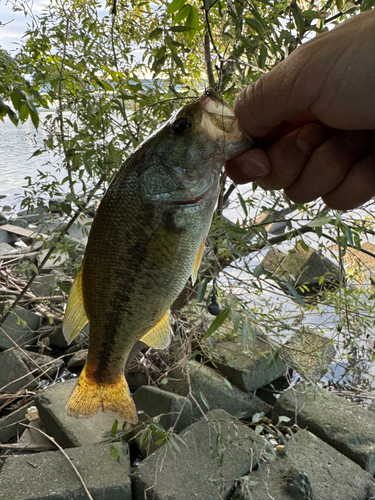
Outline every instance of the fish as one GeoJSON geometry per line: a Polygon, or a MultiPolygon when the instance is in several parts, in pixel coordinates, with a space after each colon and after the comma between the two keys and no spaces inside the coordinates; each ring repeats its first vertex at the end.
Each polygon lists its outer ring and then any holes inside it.
{"type": "Polygon", "coordinates": [[[218,197],[220,171],[225,161],[249,148],[251,141],[240,129],[232,108],[211,90],[206,90],[200,98],[178,110],[167,122],[147,139],[129,156],[112,181],[100,204],[92,224],[83,261],[70,292],[63,324],[63,333],[69,344],[90,321],[89,346],[87,360],[79,379],[66,405],[68,415],[80,418],[89,418],[100,411],[111,412],[134,425],[138,420],[137,411],[124,375],[125,364],[134,345],[139,340],[155,349],[166,349],[171,341],[170,307],[181,292],[190,277],[195,282],[218,197]]]}

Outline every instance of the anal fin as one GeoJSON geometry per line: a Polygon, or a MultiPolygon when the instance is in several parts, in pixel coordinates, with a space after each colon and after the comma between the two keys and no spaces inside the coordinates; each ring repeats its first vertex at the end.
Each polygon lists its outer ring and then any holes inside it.
{"type": "Polygon", "coordinates": [[[191,274],[192,285],[193,284],[194,285],[196,281],[199,269],[202,259],[204,253],[205,245],[205,239],[204,239],[201,244],[196,257],[191,274]]]}
{"type": "Polygon", "coordinates": [[[85,311],[83,295],[82,280],[83,265],[81,268],[73,284],[71,289],[63,322],[63,334],[69,345],[88,322],[88,319],[85,311]]]}
{"type": "Polygon", "coordinates": [[[140,340],[151,347],[157,349],[164,349],[168,347],[170,343],[171,338],[170,325],[170,309],[164,315],[160,321],[148,332],[143,336],[140,340]]]}

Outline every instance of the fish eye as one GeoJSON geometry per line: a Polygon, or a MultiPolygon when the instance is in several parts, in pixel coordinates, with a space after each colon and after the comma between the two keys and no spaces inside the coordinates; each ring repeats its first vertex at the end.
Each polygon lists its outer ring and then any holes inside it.
{"type": "Polygon", "coordinates": [[[184,135],[191,129],[192,125],[192,123],[190,119],[185,117],[186,118],[180,118],[173,123],[172,126],[173,133],[180,136],[184,135]]]}

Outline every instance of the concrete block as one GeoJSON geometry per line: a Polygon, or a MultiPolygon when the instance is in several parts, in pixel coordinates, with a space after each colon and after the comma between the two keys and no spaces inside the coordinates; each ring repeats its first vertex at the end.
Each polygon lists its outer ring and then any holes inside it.
{"type": "Polygon", "coordinates": [[[284,344],[281,349],[280,355],[287,365],[301,375],[309,380],[319,381],[326,372],[336,353],[335,348],[333,344],[333,340],[313,331],[307,330],[294,335],[291,339],[284,344]]]}
{"type": "MultiPolygon", "coordinates": [[[[325,257],[319,254],[313,249],[306,251],[299,247],[286,254],[275,249],[269,250],[262,262],[262,266],[267,271],[282,278],[296,289],[302,295],[309,293],[315,293],[325,287],[335,287],[339,283],[340,277],[340,271],[338,266],[325,257]],[[324,282],[320,283],[320,277],[324,277],[324,282]],[[304,285],[305,289],[301,288],[304,285]]],[[[288,291],[287,287],[283,287],[287,293],[288,291]]]]}
{"type": "Polygon", "coordinates": [[[149,430],[147,426],[150,422],[155,421],[167,431],[171,428],[174,428],[174,432],[179,432],[192,424],[192,406],[190,401],[185,397],[150,386],[143,386],[134,393],[133,397],[139,416],[140,424],[133,428],[132,434],[136,436],[136,442],[144,457],[154,452],[162,444],[156,444],[161,436],[153,433],[149,430]],[[141,439],[142,435],[142,429],[147,429],[143,432],[148,432],[147,439],[141,439]]]}
{"type": "Polygon", "coordinates": [[[240,423],[226,412],[222,410],[215,410],[207,414],[207,420],[203,418],[186,429],[179,435],[184,444],[176,440],[180,451],[166,444],[142,462],[132,476],[134,500],[193,500],[202,499],[206,500],[229,499],[235,480],[249,472],[251,462],[255,468],[257,462],[254,456],[255,448],[262,449],[267,447],[265,441],[254,433],[251,429],[240,423]]]}
{"type": "MultiPolygon", "coordinates": [[[[3,350],[14,348],[15,344],[22,346],[33,344],[36,342],[36,331],[40,327],[41,317],[38,315],[20,307],[16,307],[14,312],[12,312],[5,321],[0,330],[0,351],[3,350]]],[[[4,315],[5,304],[0,302],[0,315],[4,315]]]]}
{"type": "Polygon", "coordinates": [[[286,367],[282,360],[277,356],[274,360],[275,353],[265,341],[257,338],[253,346],[249,341],[246,345],[240,342],[231,341],[219,342],[214,342],[213,349],[219,360],[215,360],[215,364],[221,373],[240,389],[246,392],[252,392],[260,388],[285,374],[286,367]]]}
{"type": "Polygon", "coordinates": [[[4,352],[0,353],[0,393],[7,394],[14,394],[25,387],[29,390],[35,389],[38,385],[30,371],[23,361],[21,353],[19,350],[9,350],[4,352]]]}
{"type": "MultiPolygon", "coordinates": [[[[259,482],[249,488],[255,500],[268,500],[272,497],[276,500],[369,500],[373,498],[375,493],[374,483],[371,475],[337,451],[307,431],[299,430],[288,443],[286,458],[278,458],[275,462],[262,463],[259,469],[251,472],[251,479],[259,482]]],[[[240,494],[233,497],[237,500],[246,500],[250,497],[240,494]]]]}
{"type": "Polygon", "coordinates": [[[167,384],[163,385],[163,389],[169,391],[188,397],[189,391],[188,375],[190,379],[191,391],[194,399],[190,399],[193,405],[193,418],[198,419],[202,417],[202,413],[194,400],[195,399],[204,411],[218,409],[222,409],[239,418],[245,415],[249,419],[253,414],[263,412],[266,414],[272,412],[272,407],[257,397],[250,393],[245,393],[224,379],[222,375],[216,370],[195,361],[191,359],[184,367],[180,366],[170,371],[167,384]]]}
{"type": "Polygon", "coordinates": [[[33,401],[14,411],[8,415],[0,419],[0,443],[6,443],[13,438],[24,431],[25,427],[20,424],[24,423],[28,423],[28,419],[26,419],[26,415],[28,408],[35,405],[34,401],[33,401]]]}
{"type": "Polygon", "coordinates": [[[35,402],[38,409],[40,418],[45,429],[62,447],[66,448],[83,446],[100,443],[110,438],[113,424],[116,419],[118,420],[118,427],[120,430],[124,422],[112,413],[105,413],[101,412],[89,419],[77,419],[67,415],[65,407],[66,403],[76,384],[76,380],[70,380],[51,386],[43,391],[39,391],[36,397],[35,402]]]}
{"type": "Polygon", "coordinates": [[[289,417],[301,427],[305,428],[358,464],[372,475],[375,471],[375,414],[328,391],[306,384],[298,384],[282,394],[275,404],[274,411],[275,416],[285,415],[289,417]]]}
{"type": "Polygon", "coordinates": [[[22,446],[27,452],[29,447],[29,449],[35,451],[41,451],[56,450],[56,447],[50,439],[41,432],[39,432],[40,430],[45,431],[41,428],[39,419],[30,421],[29,427],[25,428],[24,429],[17,443],[22,446]]]}
{"type": "MultiPolygon", "coordinates": [[[[87,496],[75,472],[66,458],[59,450],[29,455],[12,456],[6,460],[0,472],[0,500],[87,500],[87,496]]],[[[118,451],[118,457],[115,461],[111,456],[109,444],[102,444],[83,447],[66,451],[72,462],[78,470],[85,484],[95,500],[132,500],[130,476],[130,464],[128,451],[125,446],[125,455],[120,444],[112,444],[118,451]]]]}

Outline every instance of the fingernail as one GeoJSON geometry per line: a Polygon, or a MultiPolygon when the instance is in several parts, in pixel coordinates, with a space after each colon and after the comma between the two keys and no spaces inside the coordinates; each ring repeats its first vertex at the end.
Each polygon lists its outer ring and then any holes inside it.
{"type": "Polygon", "coordinates": [[[296,147],[301,151],[306,154],[310,153],[311,149],[309,145],[304,141],[300,139],[297,139],[295,145],[296,143],[296,147]]]}
{"type": "Polygon", "coordinates": [[[263,177],[269,173],[269,168],[259,160],[252,158],[253,159],[247,161],[245,167],[248,173],[252,177],[256,178],[263,177]]]}

